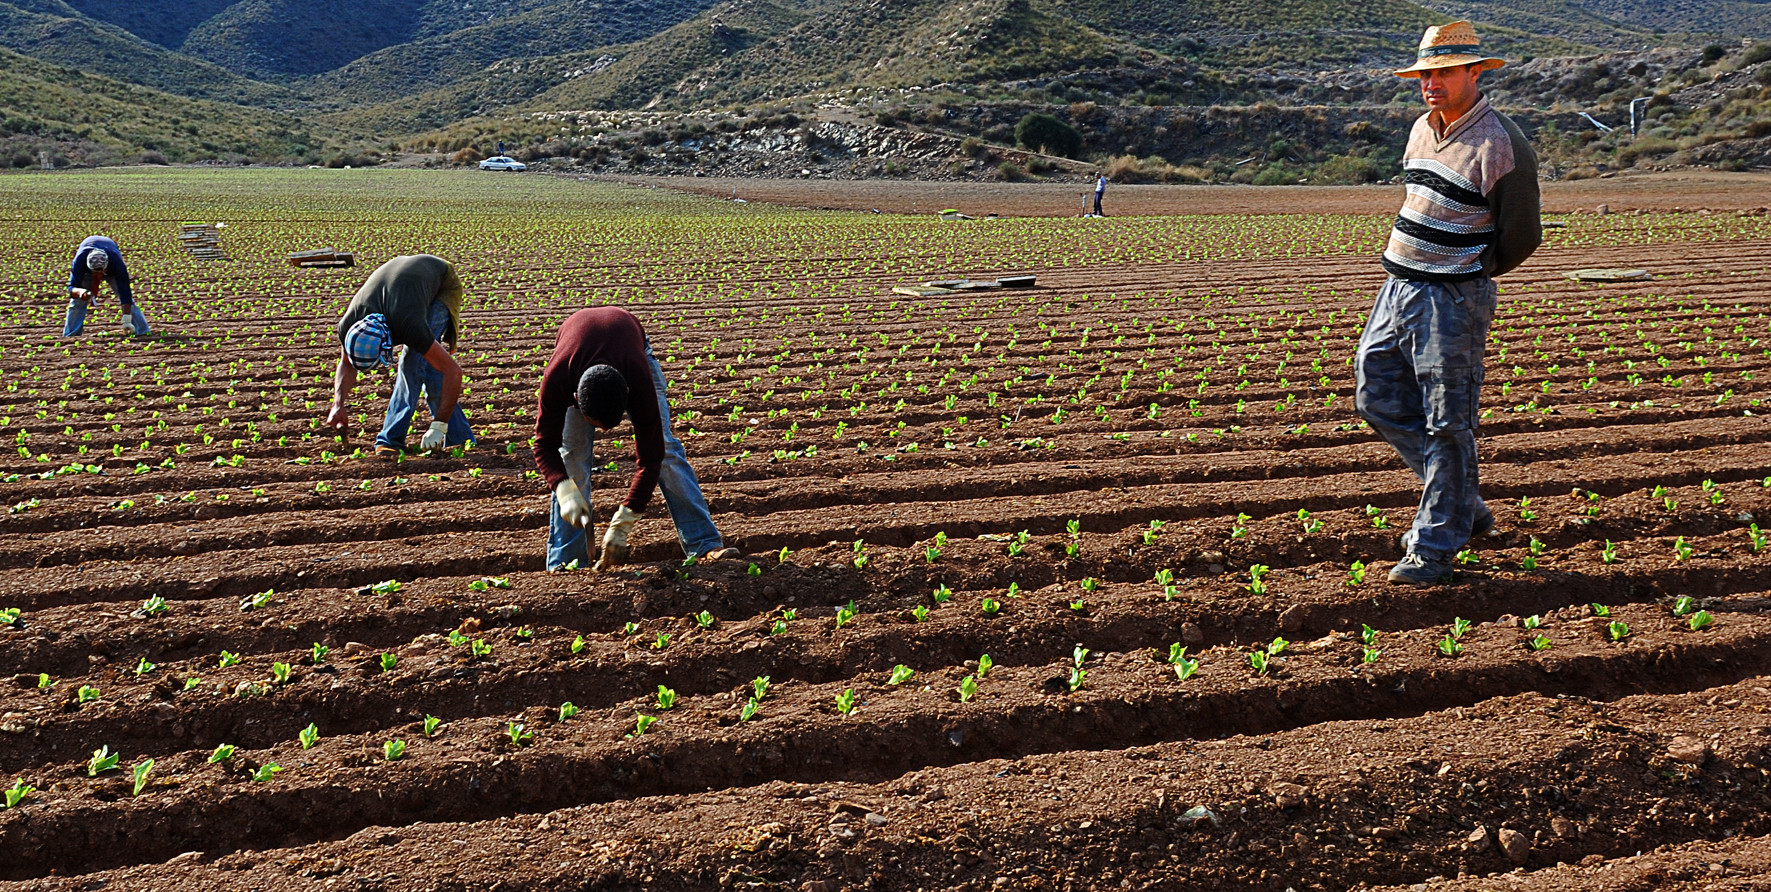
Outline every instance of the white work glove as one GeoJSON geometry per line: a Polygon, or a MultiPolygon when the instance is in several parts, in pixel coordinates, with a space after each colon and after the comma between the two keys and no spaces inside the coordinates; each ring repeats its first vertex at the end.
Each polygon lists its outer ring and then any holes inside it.
{"type": "Polygon", "coordinates": [[[630,556],[629,537],[641,515],[622,504],[617,510],[609,523],[602,541],[602,552],[594,568],[600,570],[626,563],[630,556]]]}
{"type": "Polygon", "coordinates": [[[447,421],[433,421],[421,439],[420,444],[421,451],[434,451],[443,447],[446,441],[449,426],[447,421]]]}
{"type": "Polygon", "coordinates": [[[573,527],[588,528],[593,520],[590,507],[576,484],[571,479],[564,479],[554,489],[554,496],[560,517],[573,527]]]}

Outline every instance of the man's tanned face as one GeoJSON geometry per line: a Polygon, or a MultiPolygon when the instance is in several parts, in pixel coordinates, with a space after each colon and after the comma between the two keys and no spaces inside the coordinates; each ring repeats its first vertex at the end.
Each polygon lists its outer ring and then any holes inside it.
{"type": "Polygon", "coordinates": [[[1459,117],[1477,102],[1479,63],[1452,67],[1429,69],[1420,73],[1419,79],[1422,97],[1429,108],[1452,118],[1459,117]]]}

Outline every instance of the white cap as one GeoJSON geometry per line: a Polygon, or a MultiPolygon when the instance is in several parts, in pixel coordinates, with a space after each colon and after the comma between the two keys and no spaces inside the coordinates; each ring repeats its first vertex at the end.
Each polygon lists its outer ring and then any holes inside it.
{"type": "Polygon", "coordinates": [[[106,252],[100,249],[93,249],[88,254],[86,258],[86,265],[89,270],[98,270],[108,268],[108,256],[106,252]]]}

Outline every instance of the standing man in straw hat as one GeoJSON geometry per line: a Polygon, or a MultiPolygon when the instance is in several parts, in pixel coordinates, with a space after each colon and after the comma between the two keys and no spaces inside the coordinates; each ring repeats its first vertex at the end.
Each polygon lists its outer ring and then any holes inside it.
{"type": "Polygon", "coordinates": [[[1428,111],[1415,122],[1404,155],[1406,195],[1381,261],[1389,275],[1370,313],[1357,353],[1357,410],[1424,482],[1413,527],[1402,537],[1407,553],[1387,576],[1393,584],[1431,585],[1450,579],[1453,558],[1470,540],[1493,529],[1495,518],[1479,496],[1476,440],[1484,347],[1498,297],[1493,278],[1517,268],[1542,241],[1536,158],[1523,132],[1481,95],[1479,73],[1506,64],[1479,51],[1477,34],[1468,21],[1427,28],[1415,64],[1395,74],[1418,79],[1428,111]]]}
{"type": "Polygon", "coordinates": [[[151,334],[149,324],[140,308],[135,304],[128,270],[116,242],[106,236],[89,236],[81,242],[75,254],[68,286],[70,301],[64,325],[63,337],[71,337],[81,334],[89,308],[95,305],[100,286],[108,281],[116,294],[123,314],[128,317],[133,334],[137,337],[145,337],[151,334]]]}
{"type": "Polygon", "coordinates": [[[420,449],[427,452],[472,441],[475,437],[459,404],[465,374],[450,352],[456,346],[464,288],[450,263],[430,254],[395,257],[376,269],[351,300],[337,326],[342,354],[335,375],[335,395],[324,424],[339,431],[348,424],[348,399],[359,373],[394,364],[394,347],[404,346],[383,426],[376,440],[376,456],[399,457],[420,395],[426,399],[433,420],[420,442],[420,449]]]}

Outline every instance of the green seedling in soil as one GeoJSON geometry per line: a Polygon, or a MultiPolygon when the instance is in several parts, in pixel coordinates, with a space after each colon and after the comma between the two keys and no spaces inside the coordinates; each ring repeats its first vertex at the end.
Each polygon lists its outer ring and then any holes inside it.
{"type": "Polygon", "coordinates": [[[1383,650],[1370,646],[1362,646],[1361,651],[1361,663],[1368,665],[1377,662],[1383,650]]]}
{"type": "Polygon", "coordinates": [[[1269,666],[1269,656],[1265,649],[1253,651],[1249,655],[1249,663],[1258,676],[1264,676],[1268,672],[1269,666]]]}
{"type": "Polygon", "coordinates": [[[311,723],[298,733],[298,741],[304,750],[312,748],[317,742],[319,738],[319,734],[316,723],[311,723]]]}
{"type": "Polygon", "coordinates": [[[101,773],[115,769],[119,764],[120,756],[109,751],[108,746],[103,746],[94,751],[87,765],[87,772],[89,777],[95,777],[101,773]]]}
{"type": "Polygon", "coordinates": [[[1621,641],[1628,637],[1631,633],[1627,624],[1621,621],[1613,621],[1607,624],[1607,632],[1611,641],[1621,641]]]}
{"type": "Polygon", "coordinates": [[[630,621],[624,624],[621,634],[625,636],[630,636],[638,634],[640,630],[639,623],[630,621]]]}
{"type": "Polygon", "coordinates": [[[676,692],[672,689],[663,685],[658,685],[655,700],[656,708],[660,710],[669,710],[675,706],[677,698],[676,692]]]}
{"type": "Polygon", "coordinates": [[[1617,551],[1615,545],[1609,540],[1605,540],[1604,546],[1601,552],[1601,559],[1604,564],[1609,565],[1615,563],[1617,559],[1617,551]]]}
{"type": "Polygon", "coordinates": [[[1713,622],[1713,616],[1704,610],[1698,610],[1689,617],[1688,624],[1689,628],[1693,631],[1699,631],[1710,626],[1713,622]]]}
{"type": "Polygon", "coordinates": [[[1277,637],[1266,647],[1267,653],[1271,656],[1278,656],[1283,654],[1288,647],[1290,642],[1281,637],[1277,637]]]}
{"type": "Polygon", "coordinates": [[[858,570],[864,570],[870,563],[870,557],[866,554],[864,540],[856,540],[853,546],[854,556],[852,562],[854,567],[858,570]]]}
{"type": "Polygon", "coordinates": [[[958,696],[961,703],[970,702],[976,695],[978,687],[976,676],[972,676],[968,675],[960,684],[958,688],[958,696]]]}
{"type": "Polygon", "coordinates": [[[1696,608],[1696,601],[1692,598],[1688,596],[1682,596],[1675,601],[1672,610],[1672,614],[1676,617],[1680,617],[1685,616],[1693,612],[1696,608]]]}
{"type": "Polygon", "coordinates": [[[1665,511],[1669,513],[1675,513],[1680,503],[1669,496],[1662,499],[1662,506],[1665,511]]]}
{"type": "Polygon", "coordinates": [[[384,760],[388,762],[399,761],[405,753],[407,745],[404,740],[396,739],[392,739],[384,742],[383,749],[384,760]]]}
{"type": "Polygon", "coordinates": [[[1152,545],[1157,541],[1160,531],[1165,524],[1165,522],[1157,520],[1150,520],[1148,528],[1141,533],[1141,540],[1144,545],[1152,545]]]}
{"type": "Polygon", "coordinates": [[[240,664],[240,658],[238,654],[233,653],[223,650],[220,655],[218,664],[218,668],[224,669],[240,664]]]}
{"type": "Polygon", "coordinates": [[[1098,590],[1100,586],[1099,581],[1093,577],[1086,577],[1080,582],[1080,586],[1086,593],[1092,593],[1098,590]]]}
{"type": "Polygon", "coordinates": [[[271,680],[273,684],[281,685],[287,683],[290,679],[292,668],[290,664],[281,662],[273,662],[271,669],[271,680]]]}
{"type": "Polygon", "coordinates": [[[493,589],[507,589],[511,586],[508,578],[492,577],[485,577],[470,583],[468,587],[470,591],[483,592],[493,589]]]}
{"type": "Polygon", "coordinates": [[[213,752],[208,756],[206,760],[208,764],[216,764],[230,760],[235,755],[236,749],[235,745],[223,743],[217,746],[213,752]]]}
{"type": "Polygon", "coordinates": [[[904,665],[900,664],[895,666],[888,681],[889,685],[897,686],[913,677],[915,671],[904,665]]]}
{"type": "Polygon", "coordinates": [[[251,778],[254,782],[261,783],[269,781],[278,773],[284,770],[281,766],[273,762],[269,762],[259,767],[252,773],[251,778]]]}
{"type": "Polygon", "coordinates": [[[139,797],[147,785],[149,776],[155,765],[155,759],[148,759],[132,767],[133,786],[132,791],[132,796],[139,797]]]}
{"type": "Polygon", "coordinates": [[[449,631],[446,637],[447,642],[454,647],[458,647],[463,646],[469,643],[470,639],[458,630],[453,629],[449,631]]]}
{"type": "Polygon", "coordinates": [[[1073,650],[1073,665],[1079,667],[1083,665],[1090,653],[1090,650],[1078,644],[1073,650]]]}
{"type": "Polygon", "coordinates": [[[1600,603],[1594,602],[1589,605],[1591,612],[1595,617],[1606,618],[1610,617],[1610,611],[1608,607],[1600,603]]]}
{"type": "Polygon", "coordinates": [[[41,690],[46,690],[52,688],[56,682],[46,673],[40,673],[38,677],[37,688],[41,690]]]}
{"type": "Polygon", "coordinates": [[[1523,619],[1523,627],[1529,630],[1535,630],[1541,627],[1542,621],[1541,615],[1533,615],[1523,619]]]}
{"type": "Polygon", "coordinates": [[[1656,484],[1651,492],[1651,497],[1657,499],[1663,498],[1668,494],[1668,490],[1662,485],[1656,484]]]}
{"type": "Polygon", "coordinates": [[[941,554],[941,550],[933,546],[929,546],[924,549],[926,563],[934,564],[941,554]]]}
{"type": "Polygon", "coordinates": [[[668,633],[658,632],[650,648],[661,651],[668,648],[671,637],[668,633]]]}
{"type": "Polygon", "coordinates": [[[1539,568],[1539,563],[1536,556],[1528,554],[1520,561],[1520,568],[1524,571],[1530,572],[1535,571],[1539,568]]]}
{"type": "Polygon", "coordinates": [[[1069,608],[1074,612],[1081,614],[1087,614],[1087,607],[1085,601],[1080,599],[1069,602],[1069,608]]]}
{"type": "Polygon", "coordinates": [[[946,584],[939,584],[934,590],[932,596],[933,601],[938,604],[950,601],[953,595],[952,591],[946,584]]]}
{"type": "Polygon", "coordinates": [[[770,634],[781,634],[787,631],[787,621],[780,619],[775,620],[770,628],[770,634]]]}
{"type": "Polygon", "coordinates": [[[311,662],[314,665],[320,665],[325,662],[331,648],[317,642],[312,645],[311,662]]]}
{"type": "Polygon", "coordinates": [[[717,619],[708,611],[704,610],[694,615],[694,620],[696,624],[700,629],[707,630],[713,629],[717,623],[717,619]]]}
{"type": "Polygon", "coordinates": [[[1366,564],[1361,561],[1354,561],[1351,566],[1348,572],[1349,581],[1347,585],[1352,586],[1356,586],[1360,585],[1364,582],[1366,574],[1366,564]]]}
{"type": "Polygon", "coordinates": [[[1540,633],[1529,639],[1526,643],[1529,649],[1535,651],[1540,651],[1550,649],[1552,642],[1548,637],[1540,633]]]}
{"type": "Polygon", "coordinates": [[[570,652],[575,655],[581,653],[584,649],[586,645],[585,638],[581,635],[577,635],[569,648],[570,652]]]}
{"type": "Polygon", "coordinates": [[[1362,644],[1368,646],[1373,645],[1379,636],[1379,631],[1373,628],[1368,625],[1362,624],[1362,629],[1360,635],[1362,644]]]}
{"type": "Polygon", "coordinates": [[[1265,594],[1268,588],[1263,578],[1271,571],[1268,566],[1260,564],[1252,564],[1249,569],[1251,581],[1247,591],[1257,595],[1265,594]]]}
{"type": "Polygon", "coordinates": [[[1536,556],[1541,556],[1548,551],[1548,546],[1536,537],[1532,536],[1528,547],[1531,555],[1536,556]]]}
{"type": "Polygon", "coordinates": [[[987,596],[982,599],[981,606],[982,612],[986,615],[993,616],[999,612],[1000,608],[1000,602],[987,596]]]}
{"type": "Polygon", "coordinates": [[[1474,627],[1472,623],[1460,617],[1456,617],[1450,628],[1450,637],[1459,641],[1474,627]]]}
{"type": "Polygon", "coordinates": [[[755,577],[762,575],[762,568],[757,564],[752,562],[747,565],[746,573],[748,576],[755,577]]]}
{"type": "Polygon", "coordinates": [[[579,714],[580,709],[568,700],[559,707],[557,720],[562,723],[574,717],[579,714]]]}
{"type": "Polygon", "coordinates": [[[77,703],[85,703],[96,701],[100,696],[100,692],[98,688],[87,685],[83,685],[76,691],[76,699],[77,703]]]}
{"type": "Polygon", "coordinates": [[[1679,561],[1684,561],[1689,559],[1693,555],[1694,550],[1685,540],[1683,536],[1677,537],[1674,545],[1675,559],[1679,561]]]}
{"type": "Polygon", "coordinates": [[[1479,555],[1472,549],[1466,547],[1458,552],[1454,559],[1458,564],[1465,565],[1479,564],[1480,560],[1479,555]]]}
{"type": "Polygon", "coordinates": [[[269,606],[273,602],[274,596],[274,590],[267,591],[247,596],[240,604],[240,612],[247,612],[269,606]]]}
{"type": "Polygon", "coordinates": [[[1521,521],[1526,522],[1535,521],[1538,517],[1537,513],[1530,509],[1530,503],[1531,501],[1529,497],[1522,497],[1519,502],[1519,517],[1521,521]]]}
{"type": "Polygon", "coordinates": [[[37,789],[25,783],[20,776],[11,788],[5,791],[5,807],[9,809],[17,807],[37,789]]]}
{"type": "Polygon", "coordinates": [[[164,614],[169,610],[169,606],[162,596],[155,594],[143,602],[140,609],[145,616],[154,617],[164,614]]]}
{"type": "Polygon", "coordinates": [[[1444,655],[1450,657],[1455,657],[1461,655],[1464,649],[1460,642],[1451,636],[1447,635],[1437,643],[1438,650],[1444,655]]]}
{"type": "Polygon", "coordinates": [[[1758,524],[1755,523],[1750,525],[1748,533],[1752,548],[1755,553],[1762,551],[1766,547],[1767,539],[1765,535],[1761,530],[1758,524]]]}
{"type": "Polygon", "coordinates": [[[838,711],[842,714],[846,716],[852,713],[856,707],[856,701],[852,689],[846,689],[841,693],[837,694],[834,699],[835,705],[838,711]]]}
{"type": "Polygon", "coordinates": [[[382,595],[400,592],[402,587],[401,583],[396,580],[388,580],[371,585],[371,589],[372,593],[382,595]]]}
{"type": "Polygon", "coordinates": [[[858,613],[855,603],[852,599],[848,604],[838,609],[835,618],[836,628],[839,629],[852,622],[858,613]]]}
{"type": "Polygon", "coordinates": [[[427,714],[422,723],[422,733],[427,737],[432,737],[444,723],[440,718],[427,714]]]}
{"type": "Polygon", "coordinates": [[[766,697],[770,689],[771,681],[771,676],[760,676],[753,679],[751,684],[753,693],[753,699],[759,702],[763,701],[766,697]]]}
{"type": "Polygon", "coordinates": [[[1025,546],[1021,541],[1010,541],[1007,546],[1007,552],[1010,557],[1018,557],[1023,553],[1025,546]]]}
{"type": "Polygon", "coordinates": [[[187,691],[193,690],[201,685],[201,678],[197,676],[190,676],[185,679],[182,690],[187,691]]]}
{"type": "Polygon", "coordinates": [[[1088,672],[1078,665],[1071,668],[1066,684],[1068,693],[1075,693],[1082,689],[1086,682],[1088,672]]]}
{"type": "Polygon", "coordinates": [[[911,610],[911,614],[915,622],[925,622],[930,612],[927,607],[921,604],[914,606],[911,610]]]}
{"type": "Polygon", "coordinates": [[[138,664],[133,669],[134,674],[139,677],[147,674],[153,671],[157,666],[150,662],[145,657],[139,658],[138,664]]]}
{"type": "Polygon", "coordinates": [[[383,652],[378,658],[378,665],[382,672],[388,672],[392,671],[396,668],[398,659],[395,654],[383,652]]]}
{"type": "Polygon", "coordinates": [[[984,654],[979,657],[976,673],[977,678],[982,678],[986,677],[993,667],[994,663],[993,658],[988,654],[984,654]]]}
{"type": "Polygon", "coordinates": [[[778,564],[784,564],[791,552],[791,550],[787,547],[783,546],[777,554],[777,560],[778,564]]]}
{"type": "Polygon", "coordinates": [[[756,716],[760,710],[760,704],[756,699],[752,698],[747,700],[746,704],[741,708],[739,719],[742,722],[747,722],[756,716]]]}
{"type": "Polygon", "coordinates": [[[533,733],[526,730],[524,725],[513,721],[509,721],[505,730],[505,736],[507,741],[512,748],[520,748],[527,744],[533,737],[533,733]]]}
{"type": "Polygon", "coordinates": [[[1021,592],[1020,585],[1018,582],[1011,582],[1007,591],[1007,598],[1018,598],[1021,592]]]}

